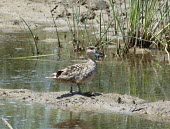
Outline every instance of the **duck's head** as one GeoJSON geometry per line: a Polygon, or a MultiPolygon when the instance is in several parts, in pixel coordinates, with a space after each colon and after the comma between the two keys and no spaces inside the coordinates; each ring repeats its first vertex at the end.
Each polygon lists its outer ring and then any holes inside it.
{"type": "Polygon", "coordinates": [[[97,52],[97,48],[93,46],[88,46],[90,47],[87,47],[86,53],[89,58],[91,58],[97,55],[100,56],[101,53],[99,53],[97,52]]]}
{"type": "Polygon", "coordinates": [[[88,54],[86,55],[91,55],[92,54],[93,56],[96,52],[96,47],[92,46],[88,46],[90,47],[87,47],[86,53],[88,54]]]}

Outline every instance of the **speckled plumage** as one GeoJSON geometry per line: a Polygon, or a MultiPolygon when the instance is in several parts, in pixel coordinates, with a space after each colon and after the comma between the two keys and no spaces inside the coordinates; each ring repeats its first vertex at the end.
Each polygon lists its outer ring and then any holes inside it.
{"type": "Polygon", "coordinates": [[[83,84],[84,84],[92,80],[96,72],[97,66],[96,62],[92,59],[92,55],[94,55],[96,51],[95,50],[93,47],[90,47],[87,51],[87,53],[88,59],[86,63],[74,64],[76,65],[69,66],[63,69],[59,70],[55,73],[52,75],[54,75],[53,78],[54,79],[58,82],[68,84],[71,86],[71,88],[70,92],[72,92],[72,87],[74,85],[78,86],[79,90],[80,93],[80,85],[83,84]]]}
{"type": "Polygon", "coordinates": [[[89,76],[91,76],[96,70],[96,62],[95,64],[92,60],[88,60],[87,63],[77,64],[70,66],[69,66],[66,68],[59,70],[56,74],[56,80],[60,82],[74,84],[82,84],[87,83],[85,82],[89,80],[87,80],[89,76]]]}

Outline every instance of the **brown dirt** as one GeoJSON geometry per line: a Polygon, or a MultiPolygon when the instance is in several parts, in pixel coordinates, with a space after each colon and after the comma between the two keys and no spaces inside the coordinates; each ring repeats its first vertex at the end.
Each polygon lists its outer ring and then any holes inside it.
{"type": "Polygon", "coordinates": [[[26,101],[38,103],[43,104],[45,104],[54,108],[56,108],[64,110],[69,110],[75,112],[85,111],[86,112],[108,112],[128,114],[134,114],[139,115],[145,118],[157,121],[163,121],[170,122],[170,101],[147,102],[139,98],[126,95],[124,95],[112,93],[105,94],[101,93],[92,93],[94,94],[89,93],[79,94],[77,93],[71,94],[67,92],[34,92],[30,90],[22,89],[0,89],[0,98],[7,99],[13,99],[19,101],[26,101]]]}
{"type": "Polygon", "coordinates": [[[46,25],[51,26],[49,25],[53,25],[52,16],[51,18],[50,8],[54,6],[54,1],[52,0],[48,0],[48,3],[47,0],[1,0],[0,3],[0,30],[3,32],[14,32],[26,30],[24,28],[24,24],[22,21],[20,17],[21,17],[27,22],[30,27],[31,28],[35,28],[40,27],[46,25]]]}
{"type": "MultiPolygon", "coordinates": [[[[26,0],[1,0],[0,3],[0,30],[3,32],[12,32],[25,31],[24,24],[21,19],[20,17],[21,17],[27,22],[31,29],[32,29],[39,27],[44,26],[48,27],[43,30],[48,31],[55,31],[55,28],[50,28],[54,25],[50,10],[51,11],[52,9],[52,13],[56,21],[57,26],[59,27],[57,31],[69,31],[67,18],[65,17],[72,15],[73,11],[72,8],[73,4],[77,2],[77,0],[26,0]]],[[[90,13],[89,18],[90,19],[95,17],[95,21],[100,18],[99,17],[100,11],[98,10],[99,6],[96,0],[84,0],[81,2],[85,1],[85,4],[80,4],[81,11],[80,14],[82,18],[82,20],[87,18],[86,17],[87,13],[89,13],[90,13]],[[89,12],[89,10],[93,10],[91,11],[89,12]]],[[[108,8],[108,4],[104,2],[102,8],[106,9],[108,8]]],[[[104,20],[108,20],[108,16],[104,16],[104,20]]],[[[70,22],[72,21],[71,19],[70,22]]]]}

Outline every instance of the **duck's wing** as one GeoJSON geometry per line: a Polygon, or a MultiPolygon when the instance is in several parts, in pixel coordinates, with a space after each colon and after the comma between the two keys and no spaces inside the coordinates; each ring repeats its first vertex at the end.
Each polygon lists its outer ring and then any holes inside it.
{"type": "Polygon", "coordinates": [[[86,67],[85,63],[81,63],[83,64],[77,64],[70,66],[69,66],[66,68],[62,69],[58,71],[57,70],[56,77],[56,78],[60,79],[64,80],[62,79],[67,80],[73,80],[71,81],[76,82],[77,78],[78,78],[85,72],[83,72],[86,68],[86,67]]]}
{"type": "Polygon", "coordinates": [[[81,83],[81,81],[88,77],[95,71],[95,67],[92,66],[94,65],[90,65],[86,63],[81,63],[83,64],[76,64],[68,67],[64,69],[60,70],[56,73],[56,78],[65,81],[63,80],[70,81],[76,83],[81,83]]]}

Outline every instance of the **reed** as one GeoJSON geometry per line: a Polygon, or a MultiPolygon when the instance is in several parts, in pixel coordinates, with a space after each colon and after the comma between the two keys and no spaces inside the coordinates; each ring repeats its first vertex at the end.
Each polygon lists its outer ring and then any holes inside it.
{"type": "MultiPolygon", "coordinates": [[[[72,35],[72,43],[74,48],[74,52],[75,51],[77,52],[82,50],[83,48],[79,45],[81,44],[80,37],[81,39],[80,35],[79,30],[80,32],[80,6],[77,4],[75,4],[72,8],[72,15],[71,19],[68,15],[67,17],[66,15],[67,19],[68,26],[72,35]]],[[[66,8],[65,9],[66,11],[66,8]]]]}
{"type": "Polygon", "coordinates": [[[118,1],[114,0],[109,0],[110,4],[112,17],[109,17],[108,22],[104,21],[103,12],[101,8],[98,21],[98,28],[93,27],[95,26],[92,19],[90,25],[91,29],[89,34],[89,29],[87,26],[89,18],[88,17],[88,13],[82,23],[81,14],[81,8],[80,3],[73,4],[72,10],[72,14],[71,19],[68,15],[67,18],[69,28],[72,35],[72,41],[74,50],[78,52],[84,50],[84,47],[88,45],[93,45],[101,49],[114,41],[107,34],[113,34],[110,35],[118,38],[116,55],[123,56],[127,54],[130,48],[134,47],[134,54],[137,47],[144,48],[148,48],[154,45],[163,47],[161,49],[165,50],[166,43],[167,45],[166,50],[169,50],[169,40],[165,34],[170,26],[170,16],[169,9],[170,11],[168,0],[159,1],[157,0],[122,0],[118,1]],[[84,23],[84,28],[81,27],[84,23]],[[96,33],[97,28],[98,29],[98,33],[96,33]]]}
{"type": "Polygon", "coordinates": [[[58,41],[58,47],[61,48],[62,48],[62,46],[60,40],[59,34],[55,20],[52,13],[52,12],[51,8],[50,11],[53,21],[56,32],[57,37],[58,41]]]}
{"type": "MultiPolygon", "coordinates": [[[[21,19],[25,24],[28,28],[31,35],[34,41],[36,52],[37,55],[41,54],[40,53],[39,49],[38,48],[38,37],[37,36],[33,34],[33,32],[25,20],[21,17],[20,16],[21,19]]],[[[33,54],[34,56],[34,53],[33,54]]]]}
{"type": "Polygon", "coordinates": [[[3,122],[9,129],[13,129],[13,127],[9,124],[7,120],[3,118],[1,118],[3,122]]]}
{"type": "Polygon", "coordinates": [[[124,46],[122,49],[124,53],[127,53],[129,48],[133,47],[137,47],[148,48],[152,45],[153,45],[153,41],[156,45],[160,44],[164,46],[165,47],[166,42],[162,42],[165,41],[165,33],[169,27],[170,26],[169,21],[169,16],[170,18],[169,12],[170,8],[169,7],[168,0],[163,0],[162,3],[160,1],[156,0],[127,0],[121,1],[121,6],[117,6],[120,4],[117,4],[115,0],[110,0],[111,9],[112,9],[113,18],[117,26],[114,29],[121,33],[120,34],[116,33],[114,34],[121,36],[122,36],[123,40],[124,46]]]}
{"type": "Polygon", "coordinates": [[[68,23],[67,21],[70,31],[72,35],[72,41],[74,49],[74,50],[78,52],[83,50],[84,52],[86,46],[92,45],[101,48],[105,45],[108,38],[107,37],[107,32],[109,28],[110,27],[108,27],[110,23],[106,27],[104,24],[104,30],[102,29],[103,25],[103,14],[101,9],[101,11],[99,21],[99,32],[96,33],[96,28],[94,26],[96,25],[92,22],[94,21],[92,19],[91,22],[88,26],[88,22],[90,18],[90,12],[89,12],[82,18],[81,12],[81,8],[80,3],[75,3],[72,8],[72,16],[71,18],[67,16],[66,15],[68,23]],[[89,31],[89,27],[91,28],[89,31]]]}

